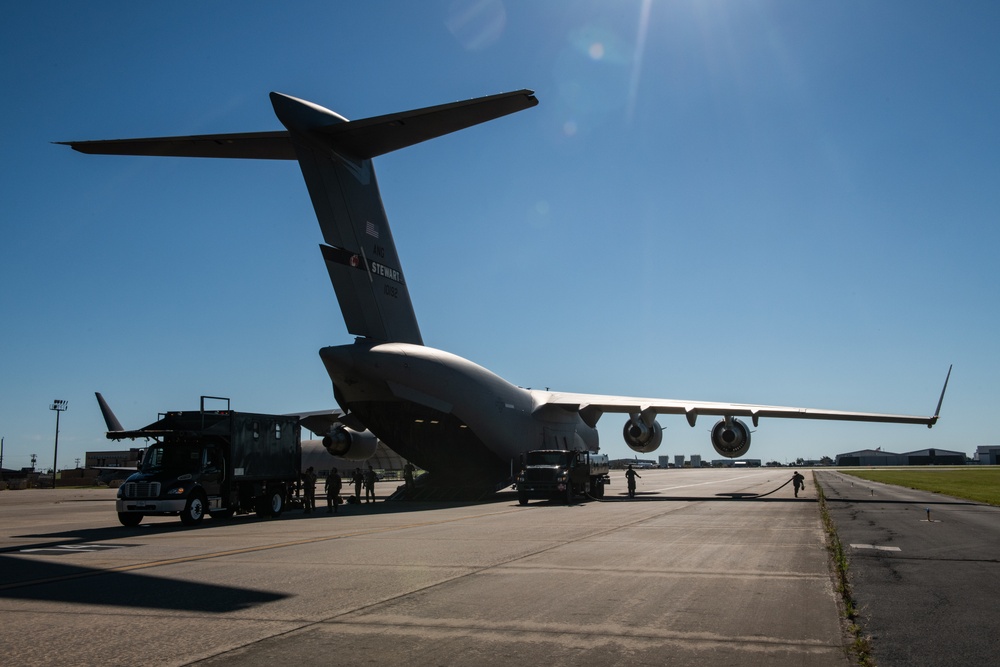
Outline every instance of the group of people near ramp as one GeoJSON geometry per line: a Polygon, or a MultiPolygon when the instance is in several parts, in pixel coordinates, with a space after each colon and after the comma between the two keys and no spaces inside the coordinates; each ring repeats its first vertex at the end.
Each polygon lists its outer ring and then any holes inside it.
{"type": "MultiPolygon", "coordinates": [[[[351,480],[354,484],[354,502],[360,504],[362,486],[365,493],[365,502],[375,502],[375,484],[377,480],[377,475],[370,463],[365,471],[358,467],[352,472],[351,480]]],[[[326,496],[328,514],[335,514],[339,505],[345,502],[341,494],[343,487],[343,477],[335,467],[330,470],[325,480],[324,489],[326,496]]],[[[318,477],[311,465],[302,475],[303,511],[307,514],[312,513],[316,508],[315,494],[318,477]]]]}

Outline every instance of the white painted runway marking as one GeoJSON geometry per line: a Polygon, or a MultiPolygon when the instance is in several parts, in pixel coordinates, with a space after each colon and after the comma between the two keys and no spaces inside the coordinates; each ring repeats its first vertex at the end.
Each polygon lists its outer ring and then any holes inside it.
{"type": "Polygon", "coordinates": [[[866,544],[850,544],[851,548],[860,549],[870,549],[884,551],[896,552],[900,552],[901,548],[893,546],[885,546],[866,544]]]}
{"type": "Polygon", "coordinates": [[[72,545],[60,545],[52,547],[22,549],[19,553],[45,553],[60,554],[86,552],[94,552],[104,550],[124,548],[126,545],[92,544],[74,544],[72,545]]]}
{"type": "MultiPolygon", "coordinates": [[[[696,483],[663,487],[652,491],[657,493],[670,490],[691,487],[712,484],[720,484],[719,479],[714,481],[708,481],[696,483]]],[[[759,474],[751,474],[730,478],[724,480],[727,484],[735,480],[751,477],[758,477],[763,475],[759,474]]],[[[645,494],[650,492],[644,489],[645,494]]]]}

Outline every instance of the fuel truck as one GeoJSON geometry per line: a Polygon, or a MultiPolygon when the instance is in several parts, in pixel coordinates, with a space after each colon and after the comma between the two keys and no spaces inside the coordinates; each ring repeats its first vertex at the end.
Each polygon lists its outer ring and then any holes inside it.
{"type": "Polygon", "coordinates": [[[605,486],[610,484],[608,456],[585,451],[563,450],[535,450],[524,453],[522,469],[516,481],[519,504],[524,505],[531,499],[563,500],[570,505],[576,496],[586,496],[597,499],[603,498],[605,486]]]}

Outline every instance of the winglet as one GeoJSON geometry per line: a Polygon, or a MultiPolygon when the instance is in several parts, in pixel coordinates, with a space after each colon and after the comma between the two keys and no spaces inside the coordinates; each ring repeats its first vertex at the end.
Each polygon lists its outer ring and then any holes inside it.
{"type": "Polygon", "coordinates": [[[928,428],[932,427],[936,422],[939,417],[940,412],[950,376],[953,366],[954,365],[950,365],[939,400],[932,421],[928,424],[928,428]]]}
{"type": "Polygon", "coordinates": [[[94,392],[107,425],[109,432],[121,431],[125,430],[105,400],[100,392],[94,392]]]}

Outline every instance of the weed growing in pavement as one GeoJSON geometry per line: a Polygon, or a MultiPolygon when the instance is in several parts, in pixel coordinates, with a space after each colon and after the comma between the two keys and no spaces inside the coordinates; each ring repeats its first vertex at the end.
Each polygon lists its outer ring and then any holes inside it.
{"type": "Polygon", "coordinates": [[[844,616],[848,622],[847,629],[852,638],[851,649],[860,667],[876,667],[872,653],[871,638],[865,634],[860,624],[859,613],[852,595],[848,578],[848,559],[829,512],[822,486],[818,484],[814,473],[813,482],[817,491],[822,520],[827,538],[827,547],[834,569],[837,591],[842,599],[844,616]]]}

